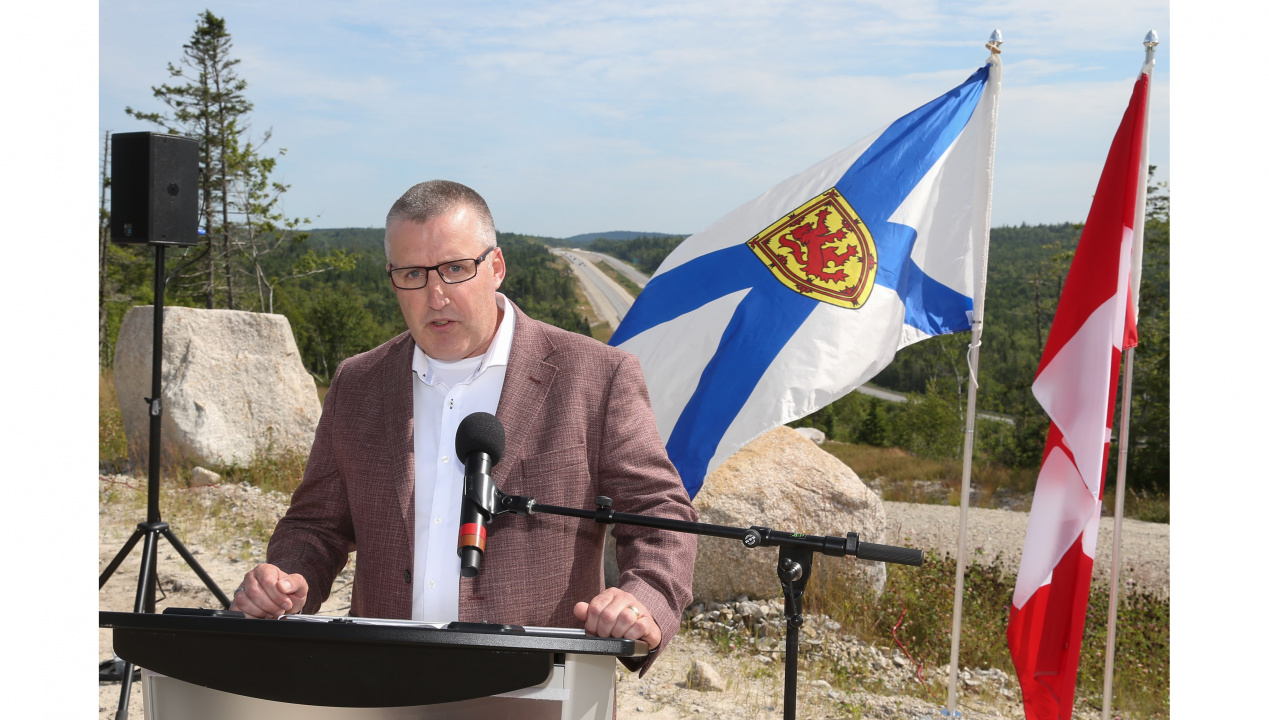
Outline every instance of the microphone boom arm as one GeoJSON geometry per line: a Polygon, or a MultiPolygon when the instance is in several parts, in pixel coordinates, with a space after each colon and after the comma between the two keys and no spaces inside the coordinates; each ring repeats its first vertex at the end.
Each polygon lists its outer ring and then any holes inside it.
{"type": "Polygon", "coordinates": [[[786,532],[760,526],[743,528],[617,512],[613,511],[611,498],[597,496],[595,511],[540,504],[533,497],[507,495],[490,482],[493,489],[493,516],[514,514],[527,517],[539,513],[589,519],[601,524],[625,524],[693,534],[740,540],[747,547],[778,546],[777,572],[785,602],[786,639],[785,662],[784,720],[796,720],[797,659],[799,652],[799,629],[803,623],[802,599],[810,574],[815,552],[838,557],[850,555],[860,559],[921,567],[924,559],[922,550],[859,541],[857,533],[848,532],[846,537],[820,536],[786,532]]]}
{"type": "Polygon", "coordinates": [[[921,550],[859,541],[857,533],[849,532],[845,537],[808,535],[801,533],[791,533],[760,526],[744,528],[672,519],[613,511],[610,498],[602,496],[596,498],[597,510],[586,510],[541,504],[531,497],[508,495],[495,487],[494,516],[512,513],[523,516],[539,513],[590,519],[602,524],[626,524],[693,534],[740,540],[747,547],[777,546],[806,549],[835,557],[854,556],[861,559],[921,567],[924,558],[921,550]]]}

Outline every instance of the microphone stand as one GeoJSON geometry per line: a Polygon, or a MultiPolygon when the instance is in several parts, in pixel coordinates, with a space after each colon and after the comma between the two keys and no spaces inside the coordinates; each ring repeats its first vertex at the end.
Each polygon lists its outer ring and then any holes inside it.
{"type": "Polygon", "coordinates": [[[495,487],[492,496],[473,500],[492,517],[509,513],[524,516],[540,513],[594,520],[601,524],[625,524],[702,535],[740,540],[747,547],[778,546],[777,572],[783,594],[786,630],[784,708],[784,720],[796,720],[797,661],[799,650],[799,628],[803,625],[802,598],[810,576],[815,552],[837,557],[849,555],[862,559],[915,566],[923,565],[922,550],[862,542],[854,532],[847,533],[846,537],[820,536],[785,532],[759,526],[743,528],[671,519],[613,511],[611,498],[597,496],[595,511],[539,504],[532,497],[507,495],[495,487]]]}

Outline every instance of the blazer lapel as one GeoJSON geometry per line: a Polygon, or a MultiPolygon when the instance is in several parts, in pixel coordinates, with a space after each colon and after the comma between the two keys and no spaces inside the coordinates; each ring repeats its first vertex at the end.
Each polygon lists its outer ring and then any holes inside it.
{"type": "Polygon", "coordinates": [[[525,450],[528,438],[536,432],[543,405],[556,375],[557,368],[543,360],[553,351],[554,346],[533,320],[508,301],[516,314],[516,323],[508,363],[498,407],[497,416],[505,429],[506,443],[502,460],[494,469],[495,482],[501,484],[516,467],[525,450]]]}

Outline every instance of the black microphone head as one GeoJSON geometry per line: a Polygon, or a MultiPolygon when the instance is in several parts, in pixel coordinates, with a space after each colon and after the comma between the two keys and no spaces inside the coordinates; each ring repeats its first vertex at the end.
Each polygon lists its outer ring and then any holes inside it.
{"type": "Polygon", "coordinates": [[[460,462],[465,463],[469,454],[476,451],[489,455],[491,467],[499,462],[505,446],[505,433],[502,424],[494,415],[484,412],[477,412],[469,415],[462,420],[456,432],[455,449],[460,462]]]}

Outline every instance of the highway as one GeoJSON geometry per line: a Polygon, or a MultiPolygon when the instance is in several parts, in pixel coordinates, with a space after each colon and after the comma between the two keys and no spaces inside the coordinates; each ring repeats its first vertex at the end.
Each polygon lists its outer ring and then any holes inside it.
{"type": "Polygon", "coordinates": [[[600,320],[607,323],[614,331],[633,303],[635,299],[614,280],[601,271],[588,256],[594,256],[594,253],[585,253],[581,251],[552,248],[552,252],[568,261],[570,268],[579,279],[583,290],[600,320]]]}
{"type": "Polygon", "coordinates": [[[642,289],[648,283],[649,277],[624,261],[606,254],[577,249],[572,249],[567,251],[594,262],[604,261],[633,282],[642,289]]]}

